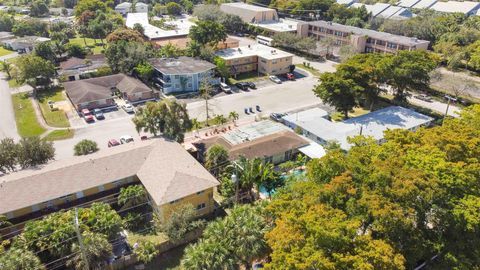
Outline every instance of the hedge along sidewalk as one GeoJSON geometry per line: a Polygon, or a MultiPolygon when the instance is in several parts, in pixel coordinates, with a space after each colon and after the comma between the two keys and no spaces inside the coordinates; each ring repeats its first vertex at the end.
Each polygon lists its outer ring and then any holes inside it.
{"type": "Polygon", "coordinates": [[[21,137],[26,137],[39,136],[47,130],[41,126],[37,119],[37,116],[31,100],[28,94],[24,93],[20,93],[12,95],[12,101],[15,115],[15,119],[17,127],[18,132],[21,137]]]}

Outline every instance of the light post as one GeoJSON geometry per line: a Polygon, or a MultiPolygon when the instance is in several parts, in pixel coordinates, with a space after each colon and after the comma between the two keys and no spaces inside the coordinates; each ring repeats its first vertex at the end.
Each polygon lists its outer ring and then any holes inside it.
{"type": "Polygon", "coordinates": [[[448,116],[448,112],[451,101],[455,102],[457,99],[448,95],[445,95],[445,98],[448,100],[446,110],[444,117],[442,121],[442,126],[444,122],[446,117],[448,116]]]}
{"type": "Polygon", "coordinates": [[[232,183],[235,185],[235,202],[238,203],[238,187],[239,181],[237,176],[234,172],[231,176],[232,183]]]}

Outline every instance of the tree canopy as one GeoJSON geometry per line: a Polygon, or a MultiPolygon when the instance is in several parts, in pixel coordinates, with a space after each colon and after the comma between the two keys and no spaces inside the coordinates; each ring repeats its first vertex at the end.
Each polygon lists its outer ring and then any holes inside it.
{"type": "Polygon", "coordinates": [[[350,139],[353,146],[347,154],[333,147],[324,157],[310,161],[307,167],[308,175],[305,180],[292,183],[278,192],[267,209],[274,218],[276,226],[265,236],[270,247],[272,261],[267,265],[267,269],[412,269],[425,261],[432,269],[473,269],[480,264],[478,253],[480,222],[478,211],[480,195],[479,181],[480,155],[480,105],[475,105],[464,110],[459,119],[446,119],[444,125],[415,131],[399,130],[385,131],[385,144],[379,145],[372,139],[359,136],[350,139]]]}
{"type": "Polygon", "coordinates": [[[147,102],[145,107],[140,108],[133,119],[133,121],[138,132],[142,131],[151,133],[155,136],[161,133],[166,138],[179,142],[183,142],[185,132],[191,128],[191,124],[185,104],[166,99],[159,102],[147,102]]]}
{"type": "Polygon", "coordinates": [[[217,22],[213,21],[198,21],[196,25],[190,28],[189,36],[192,40],[201,45],[208,45],[215,48],[220,41],[225,41],[227,37],[227,34],[223,25],[217,22]]]}

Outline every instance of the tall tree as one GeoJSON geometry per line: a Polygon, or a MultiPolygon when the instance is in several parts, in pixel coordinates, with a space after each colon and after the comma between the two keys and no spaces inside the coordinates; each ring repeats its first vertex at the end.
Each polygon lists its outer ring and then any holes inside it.
{"type": "Polygon", "coordinates": [[[17,162],[18,155],[19,149],[18,144],[17,146],[12,138],[5,138],[0,141],[0,172],[6,173],[7,171],[11,171],[15,170],[17,162]]]}
{"type": "Polygon", "coordinates": [[[110,43],[108,47],[105,52],[105,55],[110,66],[114,72],[121,72],[131,74],[138,65],[146,62],[153,54],[150,48],[147,47],[141,43],[135,42],[129,42],[121,40],[116,42],[110,43]]]}
{"type": "Polygon", "coordinates": [[[166,138],[179,142],[183,142],[185,132],[192,127],[185,104],[170,100],[163,100],[159,102],[148,102],[146,106],[137,111],[133,121],[138,132],[142,131],[152,133],[156,136],[160,133],[166,138]]]}
{"type": "Polygon", "coordinates": [[[31,84],[35,84],[36,78],[40,76],[46,79],[52,79],[55,73],[55,68],[53,64],[49,61],[45,60],[42,58],[33,54],[24,55],[19,57],[15,59],[15,64],[18,71],[15,76],[18,81],[23,82],[27,82],[31,84]]]}
{"type": "Polygon", "coordinates": [[[112,245],[108,241],[108,239],[102,234],[85,231],[82,234],[82,246],[73,242],[71,250],[73,254],[72,258],[67,261],[67,265],[72,266],[78,270],[86,269],[87,265],[93,269],[101,269],[107,266],[109,259],[113,256],[112,245]],[[84,255],[87,261],[88,262],[84,262],[84,255]]]}
{"type": "Polygon", "coordinates": [[[175,243],[181,240],[185,237],[187,233],[199,228],[203,228],[204,222],[203,220],[197,220],[197,213],[195,208],[190,204],[184,204],[174,209],[168,217],[169,218],[163,219],[163,220],[157,217],[155,219],[155,224],[158,230],[162,232],[168,236],[169,240],[175,243]]]}
{"type": "Polygon", "coordinates": [[[325,102],[335,107],[336,109],[344,114],[344,116],[348,118],[348,112],[352,109],[357,105],[356,98],[358,92],[362,91],[362,88],[358,85],[351,79],[347,79],[340,76],[335,73],[325,72],[320,77],[320,84],[315,87],[313,91],[320,98],[325,102]]]}
{"type": "Polygon", "coordinates": [[[206,169],[210,171],[212,174],[217,176],[220,175],[223,170],[221,169],[228,165],[229,157],[228,151],[223,146],[216,144],[212,146],[207,150],[207,151],[205,159],[205,165],[206,169]]]}
{"type": "Polygon", "coordinates": [[[22,168],[33,167],[47,163],[49,161],[54,159],[55,151],[54,147],[52,142],[49,142],[38,137],[30,137],[28,138],[23,138],[19,141],[18,148],[18,161],[22,168]]]}
{"type": "Polygon", "coordinates": [[[223,25],[219,23],[211,21],[198,21],[197,25],[190,27],[189,37],[194,41],[201,45],[208,45],[214,47],[221,41],[225,41],[227,37],[227,34],[223,25]]]}
{"type": "Polygon", "coordinates": [[[196,269],[238,269],[241,265],[247,269],[250,267],[253,260],[261,257],[266,254],[267,249],[267,245],[264,239],[264,234],[269,230],[269,226],[263,214],[263,207],[256,205],[254,206],[244,205],[233,208],[230,214],[224,218],[210,223],[205,229],[201,239],[196,243],[191,245],[186,248],[182,263],[183,267],[187,270],[196,269]]]}

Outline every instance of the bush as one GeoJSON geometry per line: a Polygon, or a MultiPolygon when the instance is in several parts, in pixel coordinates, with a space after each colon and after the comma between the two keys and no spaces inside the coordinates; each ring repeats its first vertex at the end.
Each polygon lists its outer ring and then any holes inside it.
{"type": "Polygon", "coordinates": [[[89,140],[85,139],[81,141],[74,146],[74,154],[77,156],[81,155],[85,155],[93,153],[99,150],[96,142],[89,140]]]}

